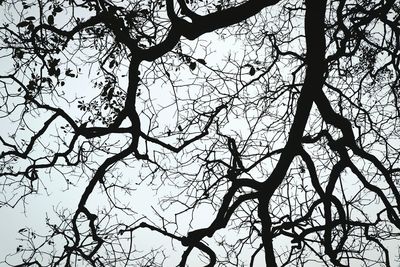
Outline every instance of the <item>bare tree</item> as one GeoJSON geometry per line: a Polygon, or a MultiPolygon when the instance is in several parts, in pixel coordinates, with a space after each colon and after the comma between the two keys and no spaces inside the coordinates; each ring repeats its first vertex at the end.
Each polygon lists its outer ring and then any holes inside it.
{"type": "Polygon", "coordinates": [[[3,264],[20,266],[212,266],[391,266],[398,258],[400,219],[400,194],[398,188],[398,177],[400,170],[400,89],[400,3],[393,0],[307,0],[303,1],[253,0],[175,0],[142,1],[72,0],[47,1],[0,0],[3,16],[0,31],[0,55],[2,62],[0,77],[1,123],[9,126],[0,138],[1,208],[25,206],[27,210],[35,208],[28,205],[36,195],[67,196],[44,221],[48,227],[46,231],[35,230],[35,225],[28,225],[17,233],[22,243],[4,259],[3,264]]]}

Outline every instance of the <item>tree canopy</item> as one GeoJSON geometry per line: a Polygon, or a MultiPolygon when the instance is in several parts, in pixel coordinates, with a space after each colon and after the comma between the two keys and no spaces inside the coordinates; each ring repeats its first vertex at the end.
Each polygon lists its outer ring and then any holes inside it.
{"type": "Polygon", "coordinates": [[[17,248],[11,247],[2,264],[13,266],[391,266],[399,261],[400,195],[398,187],[400,170],[400,2],[392,0],[263,0],[162,0],[150,1],[128,0],[36,0],[0,0],[3,15],[0,27],[0,122],[3,126],[0,132],[0,215],[6,209],[23,207],[28,215],[50,204],[54,210],[48,210],[42,221],[46,228],[33,223],[14,233],[20,242],[17,248]],[[36,198],[49,199],[41,202],[34,202],[36,198]]]}

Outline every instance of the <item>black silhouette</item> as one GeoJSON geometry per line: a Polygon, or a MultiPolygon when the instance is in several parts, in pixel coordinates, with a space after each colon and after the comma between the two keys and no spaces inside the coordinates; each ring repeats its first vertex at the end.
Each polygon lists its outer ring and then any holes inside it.
{"type": "Polygon", "coordinates": [[[5,63],[0,68],[1,120],[9,122],[9,129],[0,138],[0,181],[2,192],[1,207],[17,207],[30,202],[36,194],[67,195],[73,211],[55,203],[54,212],[46,219],[47,231],[35,231],[35,225],[28,225],[16,233],[22,242],[1,263],[12,266],[183,266],[281,266],[391,266],[399,259],[400,195],[397,184],[400,171],[400,106],[398,102],[400,82],[400,3],[393,0],[319,0],[291,1],[265,0],[229,1],[183,0],[135,1],[79,0],[42,1],[2,0],[0,6],[4,14],[0,31],[0,56],[5,63]],[[65,189],[50,191],[50,178],[65,189]]]}

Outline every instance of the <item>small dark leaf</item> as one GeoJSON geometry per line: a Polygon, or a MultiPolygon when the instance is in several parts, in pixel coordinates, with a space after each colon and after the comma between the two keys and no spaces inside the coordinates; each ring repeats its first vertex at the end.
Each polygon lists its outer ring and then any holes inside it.
{"type": "Polygon", "coordinates": [[[197,59],[198,62],[204,65],[206,65],[207,64],[205,60],[203,59],[197,59]]]}
{"type": "Polygon", "coordinates": [[[48,18],[48,23],[49,25],[53,25],[54,23],[54,16],[53,15],[49,15],[48,18]]]}
{"type": "Polygon", "coordinates": [[[179,131],[183,131],[183,127],[182,129],[181,125],[178,125],[178,129],[179,131]]]}
{"type": "Polygon", "coordinates": [[[59,13],[63,11],[63,8],[59,6],[57,6],[54,8],[54,12],[59,13]]]}
{"type": "Polygon", "coordinates": [[[25,27],[29,25],[29,22],[27,21],[23,21],[19,23],[15,26],[20,27],[25,27]]]}
{"type": "Polygon", "coordinates": [[[301,165],[300,167],[300,171],[301,173],[305,173],[305,169],[304,166],[301,165]]]}
{"type": "Polygon", "coordinates": [[[116,62],[114,59],[110,61],[109,66],[110,69],[113,68],[116,62]]]}
{"type": "Polygon", "coordinates": [[[197,62],[190,62],[189,67],[192,71],[195,70],[197,64],[195,63],[197,62]]]}
{"type": "Polygon", "coordinates": [[[75,77],[75,74],[73,74],[71,69],[67,69],[66,72],[66,76],[73,77],[75,77]]]}
{"type": "Polygon", "coordinates": [[[249,72],[249,73],[252,77],[255,73],[256,72],[254,67],[252,65],[249,72]]]}
{"type": "Polygon", "coordinates": [[[29,21],[37,19],[33,16],[30,16],[26,18],[26,20],[30,20],[29,21]]]}
{"type": "Polygon", "coordinates": [[[16,50],[15,52],[15,56],[19,59],[22,59],[23,58],[24,52],[20,50],[16,50]]]}

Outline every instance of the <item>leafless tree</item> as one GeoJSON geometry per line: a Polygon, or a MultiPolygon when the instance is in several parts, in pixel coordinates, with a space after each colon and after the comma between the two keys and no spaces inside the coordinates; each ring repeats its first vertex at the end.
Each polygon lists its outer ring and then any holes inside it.
{"type": "Polygon", "coordinates": [[[1,264],[16,266],[200,266],[393,266],[399,257],[400,201],[398,178],[400,171],[400,14],[400,2],[393,0],[263,0],[160,0],[154,1],[110,0],[0,0],[3,16],[0,27],[0,66],[1,122],[7,128],[0,137],[1,208],[25,206],[27,210],[36,209],[28,204],[38,195],[67,195],[67,200],[54,204],[54,211],[44,219],[48,231],[39,231],[31,224],[19,230],[20,246],[13,248],[1,264]]]}

